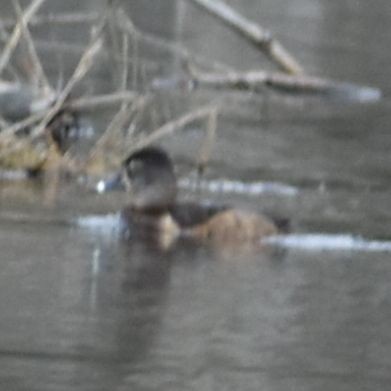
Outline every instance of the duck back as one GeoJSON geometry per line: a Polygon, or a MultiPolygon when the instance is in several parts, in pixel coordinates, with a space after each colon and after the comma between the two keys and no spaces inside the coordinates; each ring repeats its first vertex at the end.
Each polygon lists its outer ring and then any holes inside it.
{"type": "Polygon", "coordinates": [[[202,223],[187,229],[187,235],[204,240],[211,240],[217,242],[223,242],[256,241],[263,237],[277,234],[278,230],[277,226],[265,216],[241,210],[233,209],[228,209],[215,213],[206,223],[202,223]]]}

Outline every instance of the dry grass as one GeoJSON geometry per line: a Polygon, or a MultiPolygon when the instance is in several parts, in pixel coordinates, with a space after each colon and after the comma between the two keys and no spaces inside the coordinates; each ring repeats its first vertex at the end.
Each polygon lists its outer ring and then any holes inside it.
{"type": "MultiPolygon", "coordinates": [[[[0,74],[14,69],[13,54],[21,43],[26,48],[23,55],[29,64],[29,79],[36,81],[25,87],[34,90],[34,97],[27,103],[32,105],[34,101],[47,99],[42,109],[14,121],[10,122],[2,118],[0,136],[0,165],[7,168],[52,170],[60,168],[76,174],[101,175],[119,165],[129,152],[157,141],[181,129],[192,122],[209,118],[217,110],[215,104],[207,105],[175,118],[167,118],[167,123],[151,129],[137,129],[141,117],[153,117],[156,113],[156,105],[154,97],[148,86],[151,82],[143,71],[143,64],[149,61],[140,57],[140,45],[153,44],[161,49],[179,53],[187,58],[191,57],[190,53],[180,46],[142,32],[134,25],[130,17],[121,9],[116,9],[110,6],[100,14],[92,14],[36,15],[39,8],[44,5],[45,0],[34,0],[24,11],[17,0],[13,0],[15,20],[3,20],[2,26],[4,30],[3,39],[7,38],[0,59],[0,74]],[[82,52],[72,74],[60,90],[54,91],[44,70],[44,59],[40,58],[37,52],[32,30],[36,25],[89,23],[91,35],[82,52]],[[90,146],[83,156],[75,158],[68,152],[63,153],[54,140],[49,130],[53,120],[64,111],[74,112],[78,111],[78,115],[100,109],[113,113],[104,131],[90,146]],[[72,94],[85,78],[93,77],[94,67],[102,65],[109,58],[114,59],[118,83],[109,91],[96,95],[87,94],[73,98],[72,94]]],[[[208,147],[203,147],[205,151],[212,143],[214,131],[209,123],[207,133],[208,147]]],[[[9,83],[11,87],[17,86],[23,77],[16,74],[14,80],[9,83]]],[[[202,152],[203,161],[209,152],[202,152]]],[[[63,47],[63,43],[58,41],[58,48],[63,47]]],[[[212,69],[216,69],[212,61],[212,69]]]]}
{"type": "MultiPolygon", "coordinates": [[[[0,28],[0,39],[3,43],[0,58],[0,80],[7,78],[7,83],[0,84],[0,114],[0,165],[9,168],[43,170],[60,169],[79,175],[103,175],[117,166],[130,152],[170,136],[194,122],[202,122],[206,137],[200,148],[198,165],[201,172],[205,167],[211,154],[218,124],[218,114],[223,106],[224,96],[218,93],[207,102],[192,110],[174,113],[155,98],[160,94],[174,95],[176,91],[185,89],[189,95],[195,87],[238,89],[245,87],[252,91],[262,90],[259,86],[271,88],[323,91],[330,86],[341,92],[341,86],[332,81],[310,78],[302,74],[302,68],[294,58],[283,49],[281,44],[270,37],[264,29],[241,16],[221,1],[197,0],[187,0],[202,8],[264,52],[287,73],[267,73],[261,69],[254,72],[239,73],[227,65],[191,52],[187,47],[140,30],[126,13],[112,2],[100,13],[60,14],[37,14],[45,5],[45,0],[33,0],[23,11],[18,0],[13,0],[15,19],[3,19],[0,28]],[[45,72],[45,59],[40,58],[37,41],[34,37],[34,27],[65,25],[88,25],[90,33],[89,37],[80,37],[80,42],[70,44],[64,41],[52,42],[39,42],[39,46],[45,45],[61,59],[65,47],[80,56],[70,75],[61,88],[54,89],[55,84],[45,72]],[[53,122],[61,129],[54,129],[61,133],[63,112],[81,117],[94,110],[99,112],[107,110],[107,126],[82,155],[76,157],[69,151],[64,149],[53,134],[53,122]],[[143,48],[173,54],[184,62],[182,74],[169,78],[165,75],[157,75],[158,79],[151,80],[149,68],[159,69],[159,64],[143,57],[143,48]],[[103,69],[113,76],[112,88],[91,95],[80,87],[86,79],[94,80],[96,69],[103,69]],[[25,114],[11,120],[2,111],[2,96],[6,102],[12,95],[15,100],[15,109],[25,114]],[[28,71],[29,86],[19,81],[26,79],[26,75],[21,75],[15,54],[22,46],[24,69],[28,71]]],[[[353,86],[348,84],[350,94],[354,95],[353,86]]]]}

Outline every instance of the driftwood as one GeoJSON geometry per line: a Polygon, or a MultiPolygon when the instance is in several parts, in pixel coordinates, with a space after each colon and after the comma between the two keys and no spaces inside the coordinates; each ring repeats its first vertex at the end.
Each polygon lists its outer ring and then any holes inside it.
{"type": "Polygon", "coordinates": [[[293,76],[282,73],[261,71],[216,73],[218,72],[197,72],[193,68],[189,68],[191,80],[194,86],[204,87],[234,89],[257,91],[262,90],[266,87],[282,92],[300,94],[317,94],[321,96],[336,100],[343,100],[353,102],[371,102],[381,99],[381,91],[376,88],[349,83],[302,75],[293,76]]]}
{"type": "Polygon", "coordinates": [[[263,28],[257,24],[245,18],[221,0],[188,0],[192,3],[200,7],[219,20],[231,28],[261,50],[282,69],[291,74],[299,74],[303,73],[302,67],[294,57],[282,46],[280,42],[274,39],[269,31],[263,28]]]}

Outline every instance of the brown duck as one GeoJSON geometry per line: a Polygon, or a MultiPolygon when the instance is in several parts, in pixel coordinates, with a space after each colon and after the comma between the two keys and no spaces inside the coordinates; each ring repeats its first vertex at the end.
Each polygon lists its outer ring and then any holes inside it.
{"type": "Polygon", "coordinates": [[[277,234],[285,221],[280,224],[263,215],[227,206],[217,206],[177,201],[177,182],[171,160],[165,152],[158,148],[150,147],[133,152],[123,163],[120,174],[105,188],[111,187],[119,182],[123,184],[130,193],[130,205],[122,211],[125,224],[148,235],[166,235],[175,239],[180,237],[191,238],[195,240],[221,242],[227,241],[240,243],[258,241],[263,237],[277,234]]]}

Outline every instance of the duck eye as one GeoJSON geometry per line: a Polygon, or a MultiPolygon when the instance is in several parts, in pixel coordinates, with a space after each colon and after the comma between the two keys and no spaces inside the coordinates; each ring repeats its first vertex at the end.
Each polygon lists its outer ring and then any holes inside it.
{"type": "Polygon", "coordinates": [[[128,169],[127,169],[129,176],[137,174],[142,168],[143,167],[143,163],[139,160],[133,160],[129,162],[128,169]]]}

